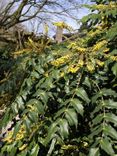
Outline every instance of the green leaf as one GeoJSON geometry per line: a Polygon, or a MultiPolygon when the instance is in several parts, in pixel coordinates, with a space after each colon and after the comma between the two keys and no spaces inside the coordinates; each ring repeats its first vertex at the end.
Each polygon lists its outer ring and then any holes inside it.
{"type": "Polygon", "coordinates": [[[91,129],[91,131],[92,133],[88,136],[92,138],[95,136],[99,135],[100,132],[102,132],[102,126],[98,125],[97,127],[91,129]]]}
{"type": "Polygon", "coordinates": [[[55,70],[53,69],[52,73],[51,73],[53,78],[58,79],[60,78],[60,71],[59,70],[55,70]]]}
{"type": "Polygon", "coordinates": [[[21,126],[21,121],[18,121],[15,127],[14,126],[13,137],[17,137],[16,136],[21,126]]]}
{"type": "Polygon", "coordinates": [[[115,63],[112,68],[113,69],[111,69],[113,73],[117,78],[117,63],[115,63]]]}
{"type": "Polygon", "coordinates": [[[30,87],[31,87],[32,83],[31,77],[30,79],[29,77],[26,81],[27,86],[30,87]]]}
{"type": "Polygon", "coordinates": [[[100,148],[91,148],[89,154],[89,156],[100,156],[99,149],[100,148]]]}
{"type": "Polygon", "coordinates": [[[117,116],[112,113],[105,113],[105,119],[110,122],[115,123],[113,124],[117,125],[117,116]]]}
{"type": "Polygon", "coordinates": [[[29,119],[33,122],[37,123],[38,119],[38,114],[36,112],[32,111],[31,110],[28,114],[29,119]]]}
{"type": "Polygon", "coordinates": [[[44,103],[45,104],[46,104],[48,100],[48,96],[47,92],[41,89],[38,89],[34,95],[32,96],[36,97],[40,97],[40,98],[44,103]]]}
{"type": "Polygon", "coordinates": [[[55,137],[55,134],[58,129],[57,125],[58,123],[59,122],[56,122],[52,123],[52,124],[48,129],[48,134],[46,138],[45,139],[44,143],[43,143],[45,146],[49,143],[51,139],[55,137]]]}
{"type": "Polygon", "coordinates": [[[99,113],[100,111],[101,109],[102,111],[102,104],[98,104],[93,111],[92,113],[91,111],[91,117],[92,119],[95,115],[95,113],[99,113]]]}
{"type": "Polygon", "coordinates": [[[52,153],[54,149],[56,141],[56,138],[52,139],[52,140],[49,150],[47,154],[47,156],[50,156],[52,153]]]}
{"type": "Polygon", "coordinates": [[[69,85],[65,85],[64,89],[67,95],[70,91],[70,89],[69,85]]]}
{"type": "Polygon", "coordinates": [[[18,104],[15,102],[13,102],[11,106],[11,108],[14,114],[18,114],[18,104]]]}
{"type": "MultiPolygon", "coordinates": [[[[117,30],[116,32],[117,28],[117,22],[107,31],[106,38],[110,39],[108,40],[113,40],[117,35],[117,30]]],[[[116,13],[116,15],[117,15],[117,14],[116,13]]]]}
{"type": "Polygon", "coordinates": [[[91,83],[89,77],[86,76],[84,81],[83,84],[87,86],[87,88],[88,86],[90,90],[91,86],[91,83]]]}
{"type": "Polygon", "coordinates": [[[24,110],[25,106],[24,108],[24,102],[22,97],[20,96],[16,97],[16,100],[15,100],[17,104],[18,108],[19,109],[24,110]]]}
{"type": "Polygon", "coordinates": [[[117,141],[117,131],[110,125],[105,125],[103,130],[106,135],[108,135],[114,139],[116,139],[117,141]]]}
{"type": "Polygon", "coordinates": [[[31,131],[30,130],[31,121],[27,118],[24,120],[24,123],[26,127],[27,132],[31,131]]]}
{"type": "Polygon", "coordinates": [[[27,155],[27,151],[25,151],[27,150],[23,151],[19,154],[16,155],[18,156],[26,156],[27,155]]]}
{"type": "Polygon", "coordinates": [[[80,88],[76,89],[76,95],[82,99],[84,101],[88,103],[90,102],[90,99],[89,99],[87,94],[85,90],[83,88],[80,88]]]}
{"type": "Polygon", "coordinates": [[[60,131],[59,132],[61,136],[63,139],[68,137],[68,132],[69,134],[68,128],[69,130],[68,121],[64,119],[60,119],[59,123],[60,131]]]}
{"type": "Polygon", "coordinates": [[[69,124],[69,125],[73,126],[74,124],[77,128],[78,120],[77,115],[75,111],[73,110],[75,109],[68,109],[66,110],[65,111],[65,116],[69,124]]]}
{"type": "Polygon", "coordinates": [[[2,121],[0,121],[0,129],[3,129],[1,128],[7,126],[8,123],[11,119],[10,112],[10,108],[7,109],[2,121]]]}
{"type": "Polygon", "coordinates": [[[35,70],[41,74],[45,73],[44,72],[44,69],[39,65],[37,66],[35,66],[35,70]]]}
{"type": "Polygon", "coordinates": [[[104,151],[110,155],[114,155],[114,151],[112,147],[112,145],[107,138],[105,138],[101,140],[100,143],[101,147],[104,151]]]}
{"type": "Polygon", "coordinates": [[[82,115],[83,116],[84,109],[82,103],[81,105],[81,101],[75,98],[71,100],[70,104],[74,107],[77,112],[78,113],[82,115]]]}
{"type": "Polygon", "coordinates": [[[109,100],[105,100],[104,102],[106,107],[112,109],[117,109],[117,102],[114,101],[110,99],[109,100]]]}
{"type": "Polygon", "coordinates": [[[93,96],[92,99],[92,103],[95,103],[98,98],[104,96],[110,96],[117,97],[117,93],[113,90],[111,89],[103,88],[103,89],[96,93],[97,94],[93,96]]]}
{"type": "Polygon", "coordinates": [[[47,77],[49,78],[46,78],[45,82],[41,85],[41,88],[45,88],[50,89],[54,87],[53,82],[52,83],[53,79],[51,77],[47,77]]]}
{"type": "Polygon", "coordinates": [[[92,103],[96,103],[97,99],[101,97],[102,95],[101,96],[100,92],[97,92],[91,99],[92,103]]]}
{"type": "Polygon", "coordinates": [[[66,108],[64,107],[60,109],[59,109],[55,115],[54,118],[55,119],[60,116],[65,112],[66,108]]]}
{"type": "Polygon", "coordinates": [[[100,123],[100,121],[101,123],[104,117],[104,115],[103,114],[99,114],[92,120],[92,124],[93,126],[100,123]]]}
{"type": "Polygon", "coordinates": [[[38,110],[39,115],[40,114],[43,114],[44,112],[44,106],[43,105],[39,100],[35,99],[33,99],[29,100],[26,104],[27,106],[30,105],[35,105],[38,110]]]}
{"type": "Polygon", "coordinates": [[[37,143],[31,151],[30,156],[38,156],[39,149],[39,145],[37,143]]]}
{"type": "Polygon", "coordinates": [[[84,16],[81,20],[82,23],[86,23],[89,19],[89,17],[88,16],[84,16]]]}
{"type": "Polygon", "coordinates": [[[117,92],[111,89],[104,88],[100,91],[100,95],[101,94],[105,96],[110,96],[117,97],[117,92]]]}
{"type": "Polygon", "coordinates": [[[37,79],[38,79],[40,75],[38,75],[40,74],[35,71],[34,70],[31,74],[31,76],[37,79]]]}

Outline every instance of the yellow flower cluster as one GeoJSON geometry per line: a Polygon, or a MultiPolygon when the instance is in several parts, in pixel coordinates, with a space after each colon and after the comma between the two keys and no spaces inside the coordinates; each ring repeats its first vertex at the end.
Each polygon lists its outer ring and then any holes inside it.
{"type": "Polygon", "coordinates": [[[117,61],[117,56],[113,56],[109,54],[107,54],[106,53],[105,58],[109,58],[114,61],[117,61]]]}
{"type": "Polygon", "coordinates": [[[24,150],[27,146],[27,144],[23,144],[19,149],[19,151],[20,151],[24,150]]]}
{"type": "Polygon", "coordinates": [[[107,5],[101,4],[97,5],[96,4],[96,8],[100,10],[104,10],[107,9],[107,5]]]}
{"type": "Polygon", "coordinates": [[[90,62],[88,62],[86,66],[88,70],[88,71],[93,72],[95,70],[94,65],[90,62]]]}
{"type": "Polygon", "coordinates": [[[100,50],[100,48],[101,48],[108,43],[106,40],[105,40],[98,42],[95,46],[94,44],[92,51],[93,49],[93,52],[100,50]]]}
{"type": "Polygon", "coordinates": [[[10,143],[14,141],[12,137],[13,133],[13,131],[9,131],[7,134],[7,136],[2,140],[5,142],[10,143]]]}
{"type": "Polygon", "coordinates": [[[100,10],[104,11],[102,10],[112,9],[116,9],[117,8],[117,4],[114,2],[110,2],[109,5],[104,4],[106,5],[103,4],[95,5],[96,9],[100,10]]]}
{"type": "Polygon", "coordinates": [[[108,7],[112,9],[117,9],[117,3],[114,2],[110,2],[108,7]]]}
{"type": "Polygon", "coordinates": [[[18,133],[17,134],[15,140],[13,137],[13,129],[12,131],[8,131],[7,136],[3,139],[4,143],[6,141],[8,143],[10,143],[16,140],[17,142],[17,140],[21,140],[23,137],[24,139],[25,129],[24,125],[22,125],[18,133]]]}
{"type": "Polygon", "coordinates": [[[76,50],[81,53],[82,53],[86,52],[86,48],[78,47],[77,46],[76,50]]]}
{"type": "Polygon", "coordinates": [[[52,24],[54,25],[61,28],[67,29],[71,28],[64,22],[56,22],[52,24]]]}
{"type": "Polygon", "coordinates": [[[60,77],[64,77],[65,73],[66,72],[60,72],[60,77]]]}
{"type": "Polygon", "coordinates": [[[59,66],[67,62],[71,57],[71,55],[69,54],[64,56],[63,56],[51,62],[51,64],[55,66],[59,66]]]}
{"type": "Polygon", "coordinates": [[[77,51],[81,53],[82,53],[86,52],[86,48],[80,47],[79,46],[76,42],[71,42],[68,46],[69,49],[72,49],[77,51]]]}
{"type": "Polygon", "coordinates": [[[44,75],[45,77],[49,77],[49,76],[48,72],[45,72],[44,75]]]}
{"type": "Polygon", "coordinates": [[[36,109],[37,108],[33,105],[27,105],[27,106],[30,110],[31,111],[35,111],[36,109]]]}
{"type": "Polygon", "coordinates": [[[99,60],[96,61],[97,65],[102,66],[104,65],[104,62],[103,62],[99,60]]]}
{"type": "Polygon", "coordinates": [[[78,64],[81,68],[84,64],[84,61],[83,60],[79,60],[78,64]]]}
{"type": "Polygon", "coordinates": [[[78,146],[74,145],[69,145],[71,144],[67,145],[63,145],[61,148],[61,149],[66,150],[74,149],[78,149],[78,146]]]}
{"type": "Polygon", "coordinates": [[[19,131],[16,136],[16,140],[15,138],[16,141],[19,140],[23,139],[26,132],[25,127],[26,126],[22,125],[19,131]]]}
{"type": "Polygon", "coordinates": [[[93,37],[99,34],[100,34],[101,31],[98,29],[95,31],[90,31],[88,35],[91,37],[93,37]]]}
{"type": "Polygon", "coordinates": [[[75,73],[84,65],[84,61],[82,60],[78,60],[80,61],[76,64],[73,64],[68,67],[68,73],[71,72],[71,73],[75,73]]]}
{"type": "Polygon", "coordinates": [[[77,64],[76,66],[74,65],[70,65],[68,68],[68,73],[71,72],[72,73],[76,73],[80,68],[77,64]]]}
{"type": "Polygon", "coordinates": [[[17,141],[18,140],[22,140],[20,139],[24,138],[24,134],[26,133],[25,128],[25,127],[26,126],[22,125],[18,133],[17,134],[15,140],[13,137],[13,131],[9,131],[7,134],[7,136],[2,140],[5,142],[10,143],[16,140],[17,141]]]}
{"type": "Polygon", "coordinates": [[[77,43],[76,42],[72,42],[66,47],[69,49],[73,48],[77,46],[77,43]]]}
{"type": "Polygon", "coordinates": [[[102,51],[105,53],[109,51],[109,48],[107,48],[102,51]]]}
{"type": "Polygon", "coordinates": [[[101,25],[97,25],[96,27],[98,30],[102,30],[102,26],[101,25]]]}

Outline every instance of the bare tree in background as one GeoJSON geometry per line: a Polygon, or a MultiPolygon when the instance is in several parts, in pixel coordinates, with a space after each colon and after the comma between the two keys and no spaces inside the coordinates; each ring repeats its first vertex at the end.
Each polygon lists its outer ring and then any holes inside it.
{"type": "Polygon", "coordinates": [[[78,9],[80,5],[80,1],[76,0],[0,0],[1,11],[0,12],[0,28],[7,29],[8,29],[16,24],[28,21],[36,17],[38,17],[39,22],[40,21],[48,19],[46,18],[52,18],[50,17],[54,15],[58,17],[63,16],[67,16],[75,18],[75,14],[73,15],[74,10],[76,10],[78,9]]]}

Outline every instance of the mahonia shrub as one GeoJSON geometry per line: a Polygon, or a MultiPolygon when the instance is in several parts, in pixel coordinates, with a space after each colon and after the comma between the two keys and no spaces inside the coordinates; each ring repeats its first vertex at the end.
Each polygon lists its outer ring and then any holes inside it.
{"type": "Polygon", "coordinates": [[[117,154],[117,91],[116,93],[117,85],[117,31],[117,10],[116,12],[117,4],[115,1],[108,1],[97,0],[95,5],[89,6],[85,6],[91,9],[92,13],[82,19],[82,22],[90,25],[89,29],[84,30],[86,35],[73,41],[49,47],[46,54],[39,55],[33,54],[33,55],[27,65],[27,76],[24,80],[19,93],[11,105],[11,107],[7,109],[6,113],[2,121],[2,127],[5,127],[9,121],[15,121],[12,125],[12,129],[7,131],[5,137],[3,137],[0,152],[2,156],[7,153],[8,155],[15,156],[15,155],[22,156],[60,156],[64,155],[95,156],[109,156],[107,155],[113,156],[117,154]],[[15,119],[17,115],[20,116],[18,120],[15,119]]]}

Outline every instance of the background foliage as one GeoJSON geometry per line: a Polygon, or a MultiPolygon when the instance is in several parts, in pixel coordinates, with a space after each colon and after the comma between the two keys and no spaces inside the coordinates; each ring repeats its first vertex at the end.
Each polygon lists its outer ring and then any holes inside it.
{"type": "Polygon", "coordinates": [[[19,156],[34,156],[38,155],[43,156],[75,155],[85,156],[87,155],[91,156],[106,155],[114,156],[117,152],[117,91],[116,93],[117,85],[117,31],[116,33],[117,25],[117,10],[116,12],[117,4],[113,1],[108,1],[96,0],[97,4],[86,6],[92,10],[91,14],[83,18],[82,22],[90,26],[89,29],[83,30],[86,34],[83,38],[78,38],[74,41],[65,42],[59,45],[52,45],[41,50],[45,52],[40,55],[32,53],[32,54],[26,65],[26,70],[27,72],[19,91],[16,97],[13,101],[10,108],[8,108],[2,121],[2,127],[6,125],[9,121],[14,120],[17,115],[19,115],[19,120],[12,125],[12,130],[8,131],[6,135],[3,139],[3,143],[0,151],[1,155],[7,153],[12,156],[17,154],[19,156]]]}

